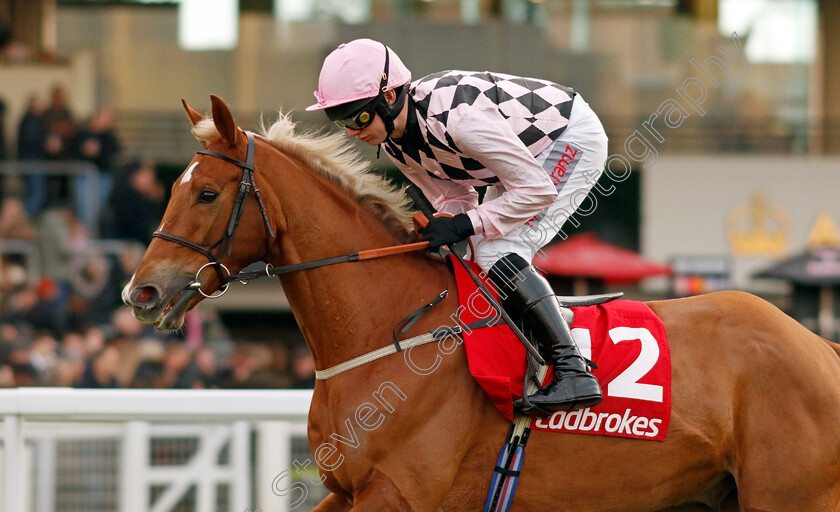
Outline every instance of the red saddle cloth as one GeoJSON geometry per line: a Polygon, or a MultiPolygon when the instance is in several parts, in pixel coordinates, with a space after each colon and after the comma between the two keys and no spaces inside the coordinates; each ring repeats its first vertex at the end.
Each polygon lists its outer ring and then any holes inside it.
{"type": "MultiPolygon", "coordinates": [[[[671,405],[671,361],[663,323],[643,302],[616,300],[599,305],[573,308],[575,316],[572,326],[572,333],[583,355],[596,363],[600,367],[592,371],[602,387],[604,399],[598,406],[576,411],[560,411],[545,419],[531,419],[530,429],[545,431],[615,436],[649,440],[664,441],[668,429],[671,405]]],[[[471,374],[504,416],[511,422],[514,418],[512,402],[522,396],[525,371],[525,349],[507,324],[464,331],[463,337],[471,374]]],[[[462,325],[497,315],[464,269],[454,264],[461,308],[459,320],[462,325]]],[[[547,383],[553,378],[550,370],[547,383]]],[[[476,275],[481,271],[473,265],[476,275]]]]}

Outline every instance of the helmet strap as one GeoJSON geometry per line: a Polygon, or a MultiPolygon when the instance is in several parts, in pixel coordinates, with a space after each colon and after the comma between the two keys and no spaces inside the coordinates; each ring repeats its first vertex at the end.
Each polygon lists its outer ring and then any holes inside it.
{"type": "Polygon", "coordinates": [[[376,111],[384,121],[387,135],[389,138],[394,128],[393,123],[393,119],[391,115],[390,108],[385,98],[385,94],[387,90],[388,77],[390,69],[389,68],[389,51],[387,45],[383,44],[385,55],[384,68],[381,77],[380,85],[376,103],[375,106],[376,111]]]}
{"type": "MultiPolygon", "coordinates": [[[[384,95],[388,91],[389,61],[389,51],[387,46],[383,43],[385,51],[385,62],[383,71],[381,77],[379,92],[374,107],[378,115],[382,118],[386,131],[386,140],[391,137],[394,127],[394,120],[398,116],[404,105],[404,99],[408,88],[404,85],[396,89],[396,98],[393,105],[389,105],[384,95]]],[[[381,144],[376,154],[378,159],[381,148],[381,144]]]]}
{"type": "Polygon", "coordinates": [[[383,94],[377,100],[375,104],[375,110],[383,120],[386,129],[387,137],[390,137],[394,127],[393,118],[390,105],[388,103],[383,94]]]}

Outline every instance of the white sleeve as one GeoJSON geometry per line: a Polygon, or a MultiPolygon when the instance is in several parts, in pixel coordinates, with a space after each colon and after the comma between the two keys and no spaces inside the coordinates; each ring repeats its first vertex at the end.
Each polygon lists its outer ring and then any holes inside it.
{"type": "Polygon", "coordinates": [[[484,109],[462,109],[455,120],[450,112],[449,133],[458,148],[467,156],[481,163],[499,179],[504,191],[500,196],[477,207],[468,213],[477,233],[483,233],[488,238],[500,238],[522,225],[538,213],[553,203],[557,196],[557,191],[552,181],[511,128],[498,112],[484,109]]]}
{"type": "Polygon", "coordinates": [[[393,162],[410,181],[419,187],[438,213],[453,215],[469,212],[478,206],[478,193],[473,187],[469,187],[455,181],[433,179],[425,170],[418,170],[392,159],[393,162]]]}

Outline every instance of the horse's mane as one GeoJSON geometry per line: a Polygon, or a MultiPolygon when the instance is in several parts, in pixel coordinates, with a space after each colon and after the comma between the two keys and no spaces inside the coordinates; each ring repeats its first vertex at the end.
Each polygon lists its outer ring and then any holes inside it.
{"type": "MultiPolygon", "coordinates": [[[[289,116],[281,111],[276,122],[267,127],[260,121],[260,136],[276,148],[302,161],[312,169],[340,187],[363,206],[371,211],[404,241],[409,241],[412,228],[410,201],[402,189],[396,187],[385,178],[371,171],[369,164],[357,152],[348,138],[341,133],[331,133],[313,132],[299,133],[295,131],[296,124],[289,116]]],[[[191,132],[205,146],[221,137],[211,119],[207,118],[196,124],[191,132]]]]}

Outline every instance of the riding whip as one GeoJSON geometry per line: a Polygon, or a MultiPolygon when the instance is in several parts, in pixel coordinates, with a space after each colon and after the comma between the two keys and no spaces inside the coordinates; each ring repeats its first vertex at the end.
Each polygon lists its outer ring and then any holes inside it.
{"type": "MultiPolygon", "coordinates": [[[[481,279],[464,260],[462,256],[458,254],[447,246],[442,246],[462,265],[490,305],[495,309],[509,326],[530,355],[540,364],[545,364],[545,361],[534,346],[500,305],[493,295],[486,287],[481,279]]],[[[414,185],[410,185],[405,191],[424,215],[430,219],[434,216],[435,210],[427,201],[421,190],[414,185]]]]}

